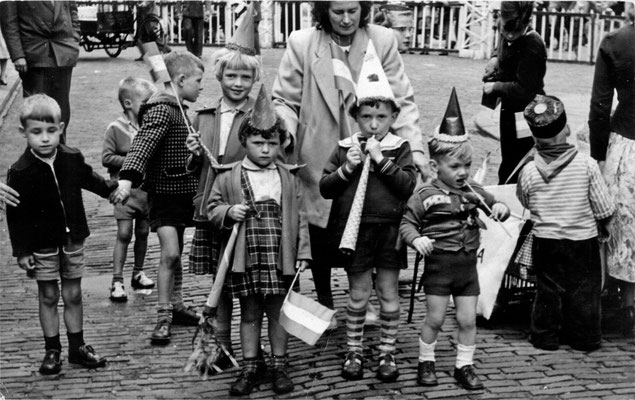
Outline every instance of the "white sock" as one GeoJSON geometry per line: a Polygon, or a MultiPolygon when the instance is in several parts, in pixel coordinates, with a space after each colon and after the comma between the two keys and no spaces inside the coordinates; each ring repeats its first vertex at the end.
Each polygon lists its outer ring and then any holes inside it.
{"type": "Polygon", "coordinates": [[[461,368],[467,365],[473,365],[473,358],[476,346],[475,345],[469,346],[463,345],[459,343],[457,346],[457,351],[456,368],[460,369],[461,368]]]}
{"type": "Polygon", "coordinates": [[[419,362],[430,361],[435,362],[435,348],[437,341],[432,342],[434,343],[429,344],[425,343],[419,336],[419,362]]]}

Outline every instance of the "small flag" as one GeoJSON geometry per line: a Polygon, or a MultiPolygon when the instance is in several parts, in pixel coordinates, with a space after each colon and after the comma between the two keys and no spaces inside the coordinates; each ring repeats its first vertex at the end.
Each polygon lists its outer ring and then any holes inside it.
{"type": "Polygon", "coordinates": [[[478,184],[483,185],[483,184],[488,172],[490,159],[490,152],[488,152],[481,165],[474,175],[473,180],[478,183],[478,184]]]}
{"type": "Polygon", "coordinates": [[[149,42],[147,43],[142,43],[141,47],[143,54],[143,58],[146,64],[150,66],[150,71],[152,78],[155,83],[161,82],[162,83],[167,83],[172,82],[163,58],[158,49],[156,42],[149,42]]]}
{"type": "Polygon", "coordinates": [[[345,102],[344,105],[347,110],[355,101],[356,86],[353,79],[350,69],[347,56],[341,48],[333,42],[330,43],[335,83],[336,90],[340,91],[345,102]]]}
{"type": "MultiPolygon", "coordinates": [[[[311,346],[315,344],[328,327],[335,311],[328,308],[320,304],[316,301],[296,292],[290,290],[287,295],[281,309],[279,320],[280,325],[290,334],[300,339],[311,346]]],[[[300,272],[299,270],[294,281],[296,280],[300,272]]]]}

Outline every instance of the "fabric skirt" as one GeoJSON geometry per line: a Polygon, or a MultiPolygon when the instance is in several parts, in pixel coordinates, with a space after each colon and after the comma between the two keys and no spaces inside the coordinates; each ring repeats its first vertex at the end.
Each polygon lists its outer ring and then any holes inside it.
{"type": "Polygon", "coordinates": [[[219,239],[220,233],[212,226],[210,222],[195,222],[195,232],[192,241],[189,257],[189,271],[197,275],[211,274],[215,275],[220,257],[221,242],[219,239]]]}
{"type": "Polygon", "coordinates": [[[274,294],[278,295],[287,293],[288,288],[294,276],[283,276],[282,270],[278,268],[280,243],[282,231],[280,215],[280,206],[272,199],[261,202],[252,203],[256,211],[245,220],[246,228],[246,243],[248,258],[244,273],[236,273],[232,272],[228,275],[226,283],[228,291],[234,297],[243,297],[257,294],[268,295],[274,294]]]}
{"type": "Polygon", "coordinates": [[[610,235],[607,245],[607,268],[610,276],[628,282],[635,282],[635,167],[635,141],[611,132],[603,174],[611,195],[616,205],[616,211],[611,221],[609,229],[610,235]]]}

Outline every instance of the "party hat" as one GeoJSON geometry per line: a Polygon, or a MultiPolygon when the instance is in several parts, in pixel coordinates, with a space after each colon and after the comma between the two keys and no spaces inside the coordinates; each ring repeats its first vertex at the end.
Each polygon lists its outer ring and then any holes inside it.
{"type": "Polygon", "coordinates": [[[434,133],[433,138],[434,138],[440,141],[458,143],[467,141],[468,137],[464,124],[455,88],[453,87],[449,101],[441,124],[434,133]]]}
{"type": "Polygon", "coordinates": [[[356,88],[357,100],[358,105],[363,99],[370,99],[387,100],[395,102],[395,97],[371,39],[369,40],[367,49],[363,61],[356,88]]]}
{"type": "Polygon", "coordinates": [[[259,130],[265,131],[271,129],[276,123],[276,114],[274,110],[273,104],[266,92],[264,83],[260,88],[256,101],[252,110],[251,119],[251,126],[259,130]]]}
{"type": "Polygon", "coordinates": [[[227,41],[226,48],[229,50],[235,50],[247,55],[253,56],[257,54],[256,45],[256,36],[254,16],[255,12],[253,4],[250,4],[247,9],[240,25],[236,30],[231,38],[227,41]]]}

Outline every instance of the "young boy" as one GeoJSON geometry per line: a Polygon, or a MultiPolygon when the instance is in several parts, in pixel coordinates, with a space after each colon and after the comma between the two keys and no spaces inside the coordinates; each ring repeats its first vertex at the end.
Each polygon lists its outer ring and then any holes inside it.
{"type": "Polygon", "coordinates": [[[196,101],[201,90],[204,67],[200,59],[189,53],[172,52],[163,57],[173,85],[166,84],[165,90],[156,93],[140,109],[139,118],[141,122],[140,130],[134,140],[120,172],[120,185],[114,201],[123,202],[129,197],[132,186],[138,186],[143,183],[142,187],[148,194],[150,229],[158,233],[161,251],[158,273],[158,312],[157,323],[151,336],[152,344],[168,344],[171,338],[171,324],[197,325],[200,317],[190,308],[184,306],[181,293],[182,277],[181,253],[183,248],[183,236],[185,228],[191,225],[193,211],[192,200],[197,188],[197,179],[186,171],[185,162],[189,154],[185,143],[188,133],[187,123],[179,108],[179,103],[196,101]]]}
{"type": "Polygon", "coordinates": [[[208,202],[210,221],[217,230],[229,230],[236,222],[240,223],[234,251],[231,270],[227,273],[224,290],[240,300],[241,315],[240,334],[243,357],[243,372],[230,388],[230,395],[240,396],[249,394],[266,376],[267,366],[260,353],[260,337],[264,312],[267,312],[268,330],[272,355],[272,379],[274,392],[279,394],[291,392],[295,386],[287,373],[287,346],[288,334],[278,322],[281,308],[297,268],[304,269],[311,256],[307,224],[304,213],[300,211],[301,184],[293,175],[299,168],[277,162],[280,146],[286,138],[286,131],[275,114],[270,100],[262,86],[250,117],[240,127],[239,138],[247,153],[243,160],[222,167],[220,173],[215,181],[208,202]]]}
{"type": "Polygon", "coordinates": [[[425,183],[409,200],[399,231],[404,241],[425,257],[425,267],[422,279],[427,305],[427,311],[419,340],[420,350],[417,381],[424,386],[434,386],[438,384],[435,371],[435,349],[437,337],[445,319],[450,296],[454,298],[458,328],[457,357],[453,377],[467,390],[483,389],[483,385],[474,372],[473,362],[476,334],[476,305],[480,291],[476,267],[479,242],[479,227],[484,225],[478,218],[477,207],[488,213],[491,208],[493,218],[504,220],[509,216],[509,209],[475,183],[468,183],[470,169],[472,161],[472,148],[465,131],[456,93],[454,89],[442,123],[429,142],[431,170],[438,176],[429,183],[425,183]]]}
{"type": "MultiPolygon", "coordinates": [[[[211,274],[213,280],[216,273],[220,247],[219,232],[212,227],[207,217],[207,203],[201,200],[208,198],[217,173],[210,165],[208,160],[202,152],[201,143],[205,144],[220,164],[227,164],[242,160],[245,156],[245,147],[241,145],[238,135],[239,128],[254,105],[255,99],[249,95],[254,84],[260,77],[260,62],[257,57],[243,52],[224,49],[219,51],[215,65],[216,77],[220,84],[223,95],[217,102],[216,106],[199,110],[194,123],[195,130],[201,133],[192,133],[188,136],[186,144],[191,152],[186,168],[199,178],[197,194],[194,198],[194,217],[195,231],[190,252],[190,271],[196,274],[211,274]]],[[[216,337],[229,353],[234,354],[231,339],[231,322],[233,305],[230,294],[223,292],[220,299],[214,329],[216,337]]],[[[225,352],[218,351],[215,363],[221,370],[232,365],[225,352]]],[[[241,38],[233,37],[233,42],[241,38]]]]}
{"type": "Polygon", "coordinates": [[[8,175],[8,184],[20,194],[20,203],[7,209],[7,218],[13,253],[20,267],[27,272],[28,276],[37,280],[40,322],[43,330],[46,354],[39,370],[43,374],[57,374],[61,370],[58,304],[60,294],[57,279],[61,277],[61,292],[64,303],[64,321],[66,326],[69,346],[68,361],[89,368],[104,367],[106,359],[98,355],[91,346],[84,343],[83,332],[83,313],[81,279],[84,269],[84,240],[90,236],[82,200],[82,188],[106,198],[117,185],[116,181],[106,181],[92,170],[79,150],[60,144],[60,136],[65,126],[61,119],[61,109],[55,100],[43,94],[37,94],[25,99],[20,112],[20,132],[27,140],[27,149],[17,162],[11,166],[8,175]]]}
{"type": "Polygon", "coordinates": [[[363,326],[372,286],[373,268],[377,273],[375,285],[380,305],[380,354],[377,378],[386,382],[395,381],[399,375],[394,355],[398,330],[399,312],[398,279],[400,269],[405,268],[405,248],[396,249],[400,223],[406,201],[412,193],[416,183],[416,171],[408,142],[390,132],[390,128],[397,118],[400,110],[373,48],[369,46],[362,68],[357,88],[357,103],[351,107],[350,112],[357,122],[361,131],[339,142],[324,169],[320,184],[320,192],[325,199],[333,199],[327,230],[334,239],[333,248],[338,247],[351,210],[358,185],[363,184],[360,179],[365,157],[370,157],[371,161],[355,252],[352,257],[334,257],[332,265],[346,268],[350,289],[346,312],[348,352],[341,371],[342,377],[348,380],[363,379],[363,361],[362,352],[363,326]],[[365,148],[359,143],[365,141],[365,148]]]}
{"type": "Polygon", "coordinates": [[[524,115],[531,129],[537,149],[534,159],[523,168],[519,176],[517,195],[522,205],[530,210],[533,223],[533,262],[537,280],[536,295],[532,311],[530,342],[537,348],[547,350],[557,350],[560,343],[565,343],[578,350],[591,351],[598,349],[601,344],[601,269],[598,239],[598,225],[603,229],[616,209],[597,164],[593,159],[577,151],[574,146],[565,142],[569,131],[564,105],[556,97],[539,95],[524,109],[524,115]]]}
{"type": "MultiPolygon", "coordinates": [[[[154,282],[147,277],[143,271],[143,266],[147,248],[147,240],[149,232],[147,193],[140,189],[131,189],[130,196],[126,204],[115,204],[114,209],[114,216],[117,222],[117,236],[113,253],[113,277],[110,289],[110,299],[115,302],[127,302],[127,296],[123,282],[123,271],[128,249],[133,233],[133,221],[135,238],[134,251],[134,266],[132,274],[131,285],[134,289],[149,289],[154,287],[154,282]]],[[[123,110],[123,115],[109,125],[105,134],[102,152],[102,165],[108,168],[111,178],[117,180],[119,173],[132,142],[138,131],[138,117],[141,104],[145,103],[156,91],[156,87],[147,80],[132,77],[128,77],[119,82],[118,98],[123,110]]]]}

